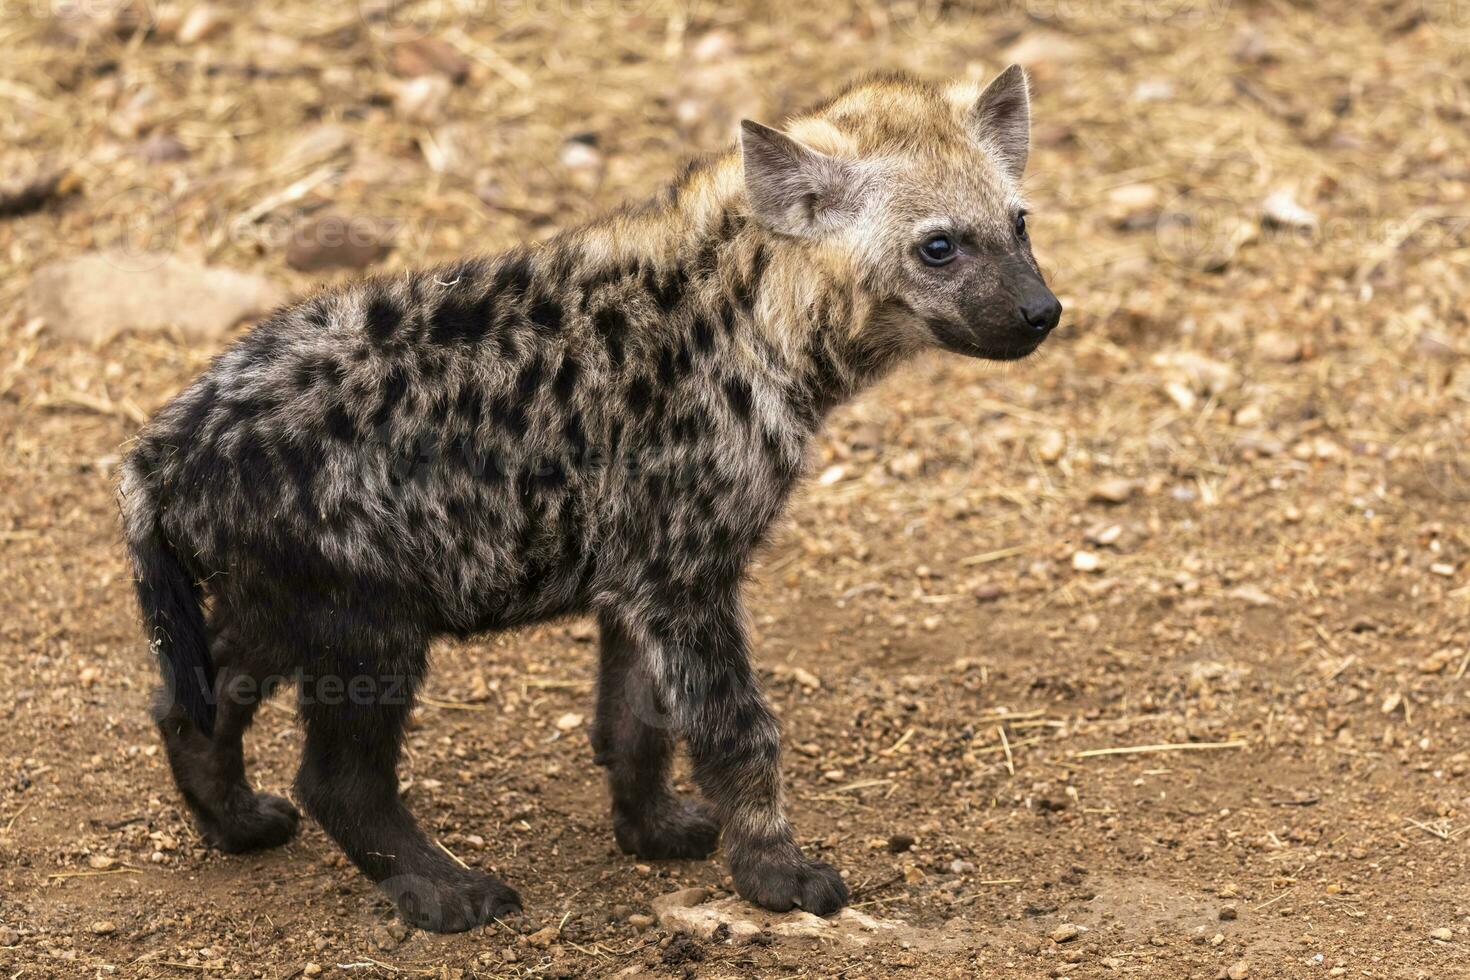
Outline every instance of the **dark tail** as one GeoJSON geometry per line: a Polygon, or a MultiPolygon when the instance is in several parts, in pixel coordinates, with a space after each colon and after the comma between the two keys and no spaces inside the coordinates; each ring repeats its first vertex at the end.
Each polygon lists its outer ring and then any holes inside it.
{"type": "Polygon", "coordinates": [[[162,533],[156,498],[146,472],[130,457],[123,469],[121,492],[125,533],[135,574],[137,594],[143,621],[174,703],[182,708],[198,731],[212,735],[215,712],[213,697],[215,670],[210,655],[199,586],[179,560],[177,553],[162,533]]]}

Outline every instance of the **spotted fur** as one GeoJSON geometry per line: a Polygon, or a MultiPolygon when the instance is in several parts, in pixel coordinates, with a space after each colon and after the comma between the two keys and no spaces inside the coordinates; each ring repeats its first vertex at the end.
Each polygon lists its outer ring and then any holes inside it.
{"type": "Polygon", "coordinates": [[[178,783],[208,841],[232,852],[282,843],[297,825],[293,806],[248,787],[239,740],[262,696],[283,682],[297,683],[307,736],[297,798],[415,923],[439,930],[465,929],[518,905],[508,886],[457,864],[423,835],[399,799],[394,775],[403,727],[434,636],[471,636],[570,615],[595,615],[604,637],[593,751],[610,772],[615,836],[624,849],[647,857],[707,855],[723,828],[736,888],[765,907],[830,912],[847,900],[840,875],[800,854],[782,810],[777,727],[750,665],[740,581],[802,472],[807,448],[827,412],[909,354],[933,346],[1010,357],[1015,278],[1003,267],[1035,263],[1008,235],[1019,173],[989,130],[1012,123],[1025,80],[1013,71],[996,82],[1009,101],[975,131],[978,94],[893,77],[861,83],[780,134],[748,123],[741,150],[693,167],[665,195],[535,247],[324,292],[273,315],[228,350],[148,424],[122,469],[122,510],[145,619],[167,676],[155,711],[178,783]],[[937,216],[963,230],[978,257],[960,287],[915,264],[911,238],[937,216]],[[667,775],[675,737],[686,740],[708,806],[677,800],[667,775]]]}

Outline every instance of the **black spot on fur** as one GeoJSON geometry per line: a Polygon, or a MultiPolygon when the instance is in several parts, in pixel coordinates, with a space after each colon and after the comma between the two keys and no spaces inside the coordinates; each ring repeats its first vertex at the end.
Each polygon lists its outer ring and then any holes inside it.
{"type": "Polygon", "coordinates": [[[575,389],[579,373],[579,364],[575,358],[569,354],[564,357],[553,383],[553,393],[559,403],[566,404],[570,399],[575,389]]]}
{"type": "Polygon", "coordinates": [[[732,410],[744,422],[749,422],[751,417],[752,393],[750,386],[742,377],[729,377],[724,384],[725,394],[732,410]]]}
{"type": "Polygon", "coordinates": [[[682,300],[687,282],[687,274],[681,267],[677,267],[669,274],[661,277],[651,265],[644,269],[641,281],[641,285],[654,301],[660,313],[666,316],[673,312],[682,300]]]}
{"type": "Polygon", "coordinates": [[[624,334],[627,328],[626,318],[621,310],[615,307],[606,307],[597,312],[593,318],[594,327],[608,349],[610,363],[615,370],[621,368],[624,362],[624,334]]]}
{"type": "Polygon", "coordinates": [[[532,269],[530,257],[524,253],[517,252],[505,257],[497,269],[492,284],[492,293],[525,293],[530,287],[532,280],[532,269]]]}
{"type": "Polygon", "coordinates": [[[672,348],[666,347],[660,350],[657,368],[657,382],[660,387],[666,389],[673,387],[677,382],[679,375],[676,369],[676,355],[672,348]]]}
{"type": "Polygon", "coordinates": [[[529,313],[529,318],[533,327],[540,331],[549,333],[558,331],[562,328],[563,311],[561,305],[554,300],[542,298],[534,303],[529,313]]]}
{"type": "Polygon", "coordinates": [[[643,415],[648,409],[653,395],[652,388],[646,378],[636,377],[629,385],[627,391],[627,405],[635,415],[643,415]]]}
{"type": "Polygon", "coordinates": [[[398,329],[403,319],[403,311],[390,299],[379,296],[369,301],[365,313],[365,329],[370,339],[377,344],[382,344],[390,340],[398,329]]]}
{"type": "Polygon", "coordinates": [[[701,315],[694,318],[692,330],[692,340],[694,347],[699,353],[706,354],[713,350],[715,338],[713,329],[707,318],[701,315]]]}
{"type": "Polygon", "coordinates": [[[328,409],[324,417],[324,422],[331,437],[345,443],[356,442],[358,435],[356,425],[342,403],[336,402],[328,409]]]}
{"type": "Polygon", "coordinates": [[[517,400],[523,403],[529,402],[533,399],[544,381],[544,368],[540,357],[533,357],[523,366],[517,376],[515,391],[517,400]]]}
{"type": "Polygon", "coordinates": [[[396,366],[390,370],[381,387],[381,395],[378,406],[372,417],[371,426],[376,429],[386,425],[391,419],[395,410],[402,401],[408,390],[408,381],[405,371],[400,367],[396,366]]]}
{"type": "Polygon", "coordinates": [[[482,338],[491,325],[494,315],[494,300],[487,294],[479,297],[455,296],[446,297],[430,315],[429,337],[432,343],[442,345],[472,343],[482,338]]]}

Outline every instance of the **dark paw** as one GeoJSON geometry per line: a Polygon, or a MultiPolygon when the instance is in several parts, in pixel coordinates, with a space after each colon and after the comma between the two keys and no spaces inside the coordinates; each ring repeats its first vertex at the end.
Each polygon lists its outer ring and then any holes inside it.
{"type": "Polygon", "coordinates": [[[732,863],[732,873],[737,890],[742,897],[771,911],[784,912],[796,908],[821,916],[831,914],[847,904],[849,897],[848,887],[836,869],[826,863],[807,860],[797,852],[756,857],[732,863]]]}
{"type": "Polygon", "coordinates": [[[228,853],[243,853],[282,846],[296,834],[301,815],[291,802],[281,797],[266,793],[241,793],[215,814],[199,819],[201,834],[207,844],[228,853]]]}
{"type": "Polygon", "coordinates": [[[614,830],[616,841],[623,852],[647,859],[699,859],[707,857],[717,848],[721,826],[712,809],[705,804],[673,799],[661,805],[644,809],[635,814],[614,813],[614,830]]]}
{"type": "Polygon", "coordinates": [[[380,887],[393,899],[403,920],[409,925],[429,931],[445,933],[462,932],[496,919],[502,919],[522,911],[518,893],[496,878],[475,872],[463,872],[449,879],[437,880],[418,875],[401,875],[379,882],[380,887]]]}

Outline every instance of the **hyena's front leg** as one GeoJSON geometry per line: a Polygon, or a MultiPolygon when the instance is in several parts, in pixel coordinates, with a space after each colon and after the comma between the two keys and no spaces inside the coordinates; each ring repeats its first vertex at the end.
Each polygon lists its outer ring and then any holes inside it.
{"type": "Polygon", "coordinates": [[[840,874],[830,865],[806,858],[796,843],[783,809],[779,752],[779,727],[762,694],[750,665],[742,611],[737,596],[721,597],[704,592],[700,608],[654,615],[650,623],[652,668],[687,741],[697,782],[723,821],[730,869],[738,892],[749,901],[778,912],[797,907],[818,915],[830,914],[848,903],[848,890],[840,874]]]}
{"type": "Polygon", "coordinates": [[[710,806],[678,798],[669,777],[676,733],[673,719],[655,688],[647,663],[632,636],[610,615],[601,617],[601,656],[596,717],[591,734],[595,761],[608,769],[615,837],[622,851],[646,858],[704,858],[718,845],[720,826],[710,806]]]}

